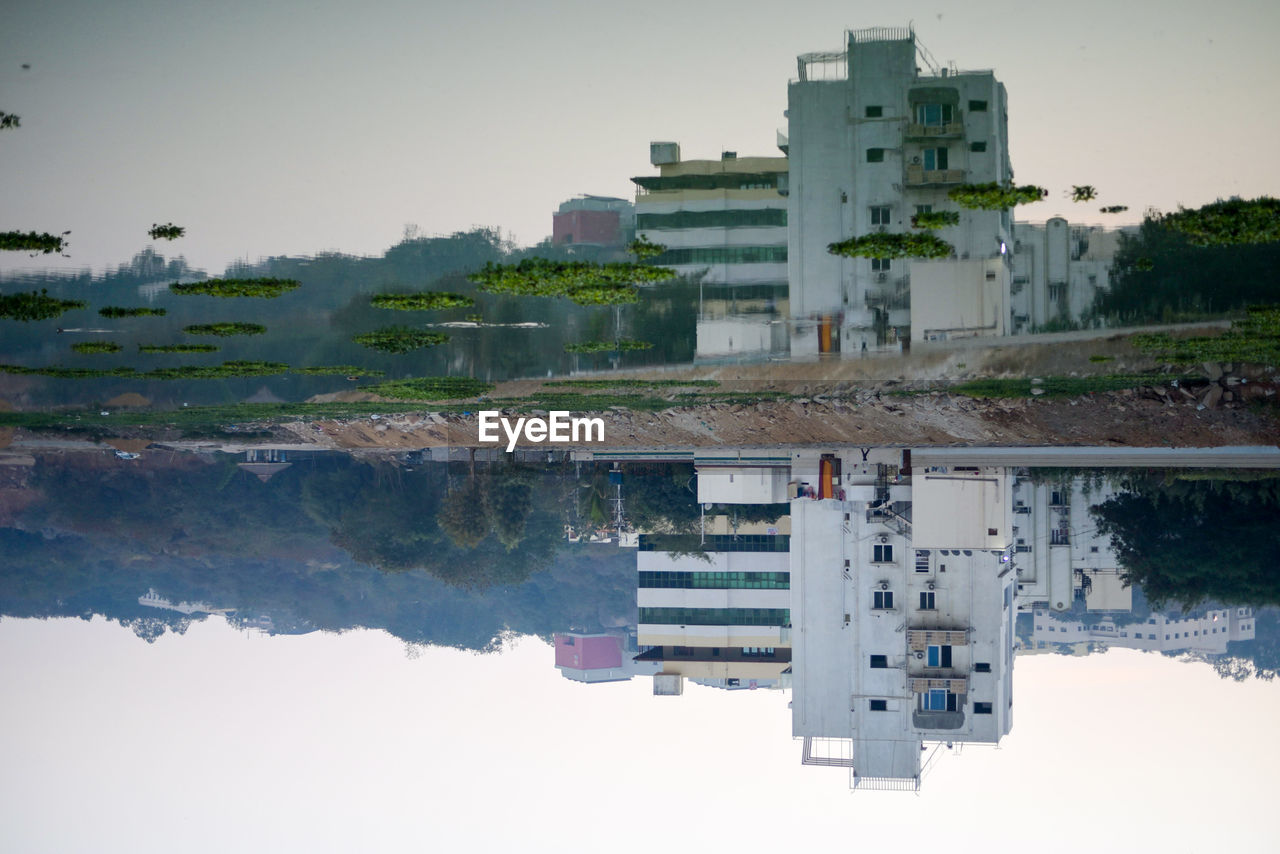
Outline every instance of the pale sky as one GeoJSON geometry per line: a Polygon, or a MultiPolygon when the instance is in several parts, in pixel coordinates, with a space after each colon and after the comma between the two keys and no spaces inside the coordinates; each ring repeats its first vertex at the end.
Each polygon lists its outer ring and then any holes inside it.
{"type": "Polygon", "coordinates": [[[1018,211],[1031,220],[1062,213],[1087,222],[1133,223],[1145,206],[1199,205],[1222,195],[1280,194],[1280,160],[1264,155],[1280,137],[1280,113],[1263,104],[1280,79],[1280,4],[1263,0],[1028,3],[1022,0],[904,2],[613,2],[590,0],[539,3],[294,0],[88,2],[84,0],[12,0],[0,29],[0,110],[21,115],[22,128],[0,132],[0,230],[72,231],[70,261],[5,253],[0,268],[115,265],[146,245],[150,224],[171,221],[187,228],[189,237],[160,249],[218,273],[233,258],[334,250],[378,254],[398,241],[409,222],[431,235],[491,224],[527,245],[549,235],[554,207],[577,193],[632,195],[631,175],[648,174],[648,141],[677,140],[688,158],[715,157],[723,150],[772,155],[798,53],[839,48],[845,29],[914,23],[919,39],[939,61],[995,70],[1010,92],[1010,144],[1017,179],[1050,187],[1050,200],[1018,211]],[[1100,192],[1098,203],[1073,206],[1062,195],[1072,183],[1092,183],[1100,192]],[[1103,218],[1100,204],[1128,204],[1127,216],[1103,218]]]}
{"type": "Polygon", "coordinates": [[[683,697],[653,697],[650,679],[588,686],[561,678],[548,645],[526,638],[498,656],[434,648],[408,659],[402,642],[380,631],[271,637],[238,633],[216,617],[149,645],[118,625],[96,619],[0,620],[0,756],[0,849],[25,852],[414,851],[683,851],[877,850],[921,838],[944,840],[947,851],[1266,851],[1275,843],[1271,825],[1280,743],[1265,736],[1280,705],[1280,682],[1224,682],[1207,666],[1122,649],[1083,658],[1039,654],[1015,660],[1013,729],[998,748],[973,746],[939,759],[916,794],[849,790],[847,770],[800,766],[800,745],[791,739],[787,692],[725,692],[687,684],[683,697]]]}

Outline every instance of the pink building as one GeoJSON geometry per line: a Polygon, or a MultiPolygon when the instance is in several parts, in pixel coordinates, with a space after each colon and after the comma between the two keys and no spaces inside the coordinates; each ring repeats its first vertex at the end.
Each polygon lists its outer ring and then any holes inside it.
{"type": "Polygon", "coordinates": [[[633,675],[623,664],[622,638],[608,634],[584,634],[571,632],[554,634],[555,664],[565,678],[583,682],[626,681],[633,675]]]}
{"type": "Polygon", "coordinates": [[[608,246],[620,246],[625,242],[628,232],[634,229],[634,216],[633,207],[629,201],[619,198],[588,195],[569,200],[561,204],[558,211],[553,216],[552,245],[585,244],[608,246]]]}

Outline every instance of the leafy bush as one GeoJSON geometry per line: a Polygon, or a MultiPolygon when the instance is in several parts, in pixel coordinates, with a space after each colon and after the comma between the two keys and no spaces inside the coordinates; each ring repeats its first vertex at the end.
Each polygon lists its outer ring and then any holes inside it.
{"type": "Polygon", "coordinates": [[[960,216],[957,211],[931,211],[918,213],[912,216],[911,225],[916,228],[929,229],[941,228],[959,224],[960,216]]]}
{"type": "Polygon", "coordinates": [[[475,397],[493,390],[494,384],[467,377],[422,377],[386,382],[371,386],[360,387],[362,390],[385,397],[408,400],[439,400],[475,397]]]}
{"type": "Polygon", "coordinates": [[[34,292],[5,295],[0,295],[0,318],[24,321],[42,320],[54,318],[69,310],[86,308],[87,302],[71,300],[62,300],[47,296],[47,290],[43,289],[38,293],[34,292]]]}
{"type": "Polygon", "coordinates": [[[567,297],[582,305],[612,304],[638,301],[635,285],[671,279],[677,277],[674,270],[642,264],[622,263],[599,263],[583,261],[564,262],[530,257],[512,265],[490,263],[469,277],[484,292],[526,296],[567,297]]]}
{"type": "Polygon", "coordinates": [[[401,354],[438,345],[448,340],[448,336],[442,333],[411,329],[407,327],[387,327],[370,333],[354,336],[352,340],[356,343],[371,349],[394,354],[401,354]]]}
{"type": "Polygon", "coordinates": [[[832,254],[850,257],[860,257],[884,259],[913,257],[922,258],[948,258],[955,252],[952,245],[932,234],[909,233],[905,234],[873,233],[830,244],[827,250],[832,254]]]}
{"type": "Polygon", "coordinates": [[[981,184],[967,184],[956,187],[949,191],[948,196],[951,200],[968,209],[997,210],[1009,209],[1021,204],[1026,204],[1042,200],[1048,195],[1048,190],[1034,185],[1018,186],[989,182],[981,184]]]}
{"type": "Polygon", "coordinates": [[[114,306],[109,306],[98,309],[99,316],[109,318],[116,318],[142,316],[165,316],[168,312],[163,308],[156,308],[142,307],[130,308],[114,306]]]}
{"type": "Polygon", "coordinates": [[[408,311],[422,311],[469,307],[475,304],[473,299],[461,294],[446,292],[423,292],[419,293],[393,294],[377,294],[370,298],[371,305],[378,308],[408,311]]]}
{"type": "Polygon", "coordinates": [[[565,344],[564,349],[566,353],[583,354],[620,351],[634,351],[651,349],[653,345],[649,342],[631,339],[620,339],[616,341],[608,340],[602,340],[565,344]]]}
{"type": "Polygon", "coordinates": [[[642,261],[655,257],[661,254],[667,249],[664,245],[654,243],[649,240],[647,236],[642,235],[630,243],[627,248],[630,253],[642,261]]]}
{"type": "Polygon", "coordinates": [[[259,324],[240,322],[220,322],[209,324],[197,324],[184,327],[183,331],[188,334],[197,335],[209,335],[221,337],[226,337],[238,335],[257,335],[266,333],[266,327],[259,324]]]}
{"type": "Polygon", "coordinates": [[[1220,200],[1193,210],[1180,209],[1175,213],[1166,214],[1155,218],[1164,226],[1186,235],[1191,245],[1205,247],[1280,242],[1280,199],[1260,197],[1253,200],[1234,198],[1225,201],[1220,200]]]}
{"type": "Polygon", "coordinates": [[[113,353],[118,352],[123,349],[119,343],[103,340],[91,341],[80,342],[72,345],[71,349],[77,353],[88,354],[113,353]]]}
{"type": "Polygon", "coordinates": [[[1233,322],[1230,330],[1216,337],[1203,336],[1175,339],[1167,333],[1133,335],[1131,341],[1136,348],[1160,360],[1178,364],[1193,364],[1205,361],[1235,362],[1239,361],[1267,365],[1280,365],[1280,306],[1256,306],[1249,309],[1245,319],[1233,322]]]}
{"type": "Polygon", "coordinates": [[[241,279],[212,279],[189,283],[173,283],[169,289],[175,293],[186,295],[208,295],[226,298],[235,297],[248,297],[273,298],[300,287],[300,282],[290,279],[262,277],[241,279]]]}
{"type": "Polygon", "coordinates": [[[138,344],[138,352],[151,353],[204,353],[217,352],[220,347],[210,344],[186,344],[164,345],[146,345],[138,344]]]}
{"type": "Polygon", "coordinates": [[[148,232],[149,237],[154,240],[164,239],[170,241],[184,236],[185,232],[185,228],[169,223],[164,225],[153,224],[152,228],[148,232]]]}
{"type": "Polygon", "coordinates": [[[69,245],[65,238],[69,231],[56,235],[45,233],[12,231],[0,233],[0,250],[13,251],[29,251],[42,254],[62,253],[69,245]]]}

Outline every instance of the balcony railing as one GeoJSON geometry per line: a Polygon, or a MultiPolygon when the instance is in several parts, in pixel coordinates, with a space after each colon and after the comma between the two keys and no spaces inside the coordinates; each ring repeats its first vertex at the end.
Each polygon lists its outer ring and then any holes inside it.
{"type": "Polygon", "coordinates": [[[912,693],[919,694],[927,693],[931,690],[944,690],[951,693],[960,694],[967,694],[967,680],[963,678],[911,678],[909,682],[912,693]]]}
{"type": "Polygon", "coordinates": [[[921,165],[908,165],[906,171],[906,186],[911,187],[922,187],[950,185],[963,183],[965,179],[965,171],[961,169],[927,170],[921,165]]]}
{"type": "Polygon", "coordinates": [[[908,647],[914,651],[923,651],[930,645],[965,646],[968,642],[968,632],[964,630],[954,630],[909,629],[907,633],[908,647]]]}
{"type": "Polygon", "coordinates": [[[943,124],[937,125],[928,125],[916,123],[907,124],[905,132],[905,138],[918,140],[923,139],[927,140],[936,139],[957,139],[963,137],[964,129],[963,123],[959,121],[954,121],[943,124]]]}

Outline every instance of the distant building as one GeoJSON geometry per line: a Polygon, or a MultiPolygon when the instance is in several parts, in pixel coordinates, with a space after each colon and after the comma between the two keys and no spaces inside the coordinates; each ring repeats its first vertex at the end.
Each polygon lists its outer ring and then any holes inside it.
{"type": "Polygon", "coordinates": [[[592,683],[630,680],[638,672],[632,661],[634,649],[627,651],[627,638],[618,633],[602,632],[593,633],[561,632],[553,635],[555,666],[564,677],[572,681],[592,683]]]}
{"type": "Polygon", "coordinates": [[[1043,608],[1034,610],[1033,642],[1035,648],[1041,649],[1055,645],[1089,642],[1104,642],[1109,646],[1159,652],[1192,652],[1214,655],[1226,654],[1228,642],[1255,639],[1254,612],[1250,607],[1224,607],[1207,610],[1200,614],[1171,617],[1158,613],[1140,621],[1107,618],[1091,623],[1065,619],[1043,608]]]}
{"type": "MultiPolygon", "coordinates": [[[[995,273],[993,287],[998,294],[1008,294],[1009,268],[1005,253],[1012,243],[1012,220],[1008,211],[966,210],[948,198],[949,190],[966,183],[1009,182],[1013,175],[1008,147],[1006,91],[990,70],[964,71],[936,65],[909,27],[847,31],[845,45],[838,51],[803,54],[798,59],[798,78],[789,85],[787,150],[789,154],[788,262],[792,313],[799,319],[839,318],[834,332],[820,325],[800,328],[791,348],[796,355],[888,344],[904,339],[922,301],[913,294],[916,263],[898,259],[847,258],[828,253],[828,244],[877,232],[913,234],[912,215],[925,212],[955,212],[960,222],[932,232],[954,247],[956,261],[1002,261],[983,271],[995,273]]],[[[998,326],[990,328],[988,303],[972,307],[951,305],[955,318],[929,317],[935,340],[943,334],[999,334],[1009,315],[1002,305],[998,326]]],[[[965,266],[932,262],[928,276],[941,292],[949,275],[964,281],[973,275],[965,266]]],[[[986,289],[964,289],[969,299],[988,299],[986,289]]]]}
{"type": "Polygon", "coordinates": [[[788,164],[787,157],[738,157],[735,152],[723,152],[719,160],[681,160],[677,142],[653,142],[650,146],[650,163],[659,168],[659,175],[636,177],[636,233],[668,249],[654,263],[672,268],[683,275],[702,275],[705,284],[776,286],[781,294],[787,283],[787,201],[782,194],[786,191],[788,164]]]}
{"type": "Polygon", "coordinates": [[[1099,226],[1072,225],[1063,217],[1055,217],[1042,224],[1019,222],[1015,224],[1010,310],[1013,334],[1033,332],[1055,323],[1066,327],[1083,319],[1092,307],[1096,294],[1109,288],[1111,271],[1122,234],[1134,229],[1110,229],[1099,226]]]}
{"type": "Polygon", "coordinates": [[[620,247],[629,241],[634,229],[634,210],[632,204],[625,199],[614,197],[583,195],[562,203],[553,217],[552,245],[587,245],[609,247],[620,247]]]}

